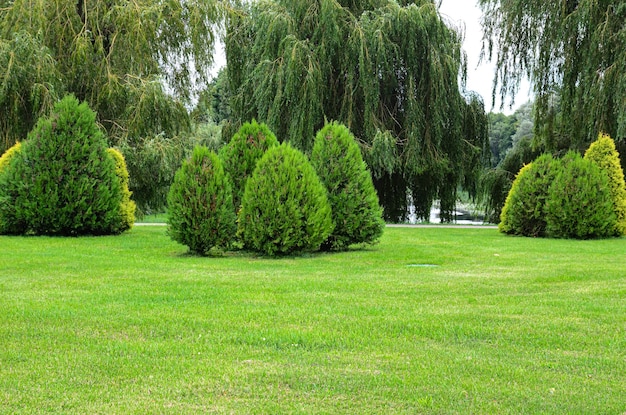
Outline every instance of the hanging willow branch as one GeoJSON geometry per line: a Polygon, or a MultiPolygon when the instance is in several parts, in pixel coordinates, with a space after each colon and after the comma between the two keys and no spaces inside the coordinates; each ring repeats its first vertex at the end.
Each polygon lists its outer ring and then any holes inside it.
{"type": "MultiPolygon", "coordinates": [[[[187,101],[195,83],[207,83],[213,59],[214,25],[221,18],[220,3],[216,0],[13,0],[0,9],[1,74],[12,83],[19,83],[21,88],[11,90],[7,100],[27,99],[30,82],[40,85],[52,84],[51,77],[56,78],[53,101],[68,93],[72,93],[89,104],[98,114],[100,123],[106,128],[115,143],[127,138],[129,134],[177,134],[190,120],[180,104],[187,101]],[[11,53],[20,59],[20,47],[29,47],[28,38],[33,51],[31,60],[40,59],[39,67],[46,67],[50,74],[44,79],[25,80],[3,63],[11,53]],[[152,120],[145,120],[147,113],[152,120]]],[[[26,68],[32,64],[23,60],[19,64],[26,68]]],[[[35,108],[30,118],[36,117],[39,109],[35,108]]],[[[15,134],[3,129],[2,134],[15,134]]],[[[12,121],[20,124],[19,118],[12,121]]],[[[132,136],[133,141],[141,137],[132,136]]]]}
{"type": "Polygon", "coordinates": [[[479,162],[481,150],[486,149],[486,119],[481,101],[464,99],[459,90],[458,78],[464,79],[465,57],[461,51],[461,36],[443,22],[433,1],[413,1],[261,0],[243,8],[228,21],[226,43],[228,74],[235,97],[233,103],[235,118],[241,123],[253,118],[266,122],[281,140],[289,141],[305,151],[310,151],[315,132],[328,120],[339,120],[348,126],[362,145],[365,158],[370,164],[389,220],[401,220],[406,212],[406,191],[410,188],[421,218],[428,219],[431,202],[438,197],[446,200],[442,209],[451,214],[454,207],[457,185],[470,182],[475,168],[468,160],[479,162]],[[382,187],[399,189],[390,193],[382,187]],[[465,126],[466,119],[474,122],[465,126]]]}
{"type": "Polygon", "coordinates": [[[548,150],[554,151],[570,147],[582,149],[597,137],[599,131],[603,131],[620,140],[626,139],[626,42],[626,5],[625,1],[601,0],[561,0],[548,2],[540,0],[479,0],[483,11],[484,39],[484,52],[487,58],[494,58],[498,67],[494,84],[493,99],[498,92],[503,100],[507,96],[514,96],[523,77],[527,76],[531,79],[536,96],[535,113],[536,134],[548,150]]]}

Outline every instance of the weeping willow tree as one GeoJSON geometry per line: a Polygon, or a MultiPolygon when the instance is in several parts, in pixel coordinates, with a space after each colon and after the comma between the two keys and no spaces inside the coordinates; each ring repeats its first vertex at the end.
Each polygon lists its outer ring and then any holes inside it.
{"type": "MultiPolygon", "coordinates": [[[[0,91],[0,103],[31,102],[19,110],[35,116],[56,100],[42,99],[48,96],[56,96],[69,92],[88,103],[99,114],[99,121],[113,138],[142,136],[161,132],[176,133],[189,123],[183,103],[188,98],[196,77],[202,82],[207,80],[209,69],[213,61],[213,25],[220,17],[217,1],[195,0],[136,0],[131,2],[120,0],[14,0],[0,8],[0,61],[4,84],[21,86],[12,89],[4,88],[0,91]],[[39,74],[34,80],[23,79],[21,75],[28,72],[39,74]],[[26,57],[21,51],[27,51],[26,57]]],[[[12,125],[31,122],[27,117],[18,117],[19,111],[10,112],[12,125]]]]}
{"type": "MultiPolygon", "coordinates": [[[[4,111],[0,125],[0,152],[16,141],[24,138],[39,116],[46,114],[56,101],[69,92],[87,103],[98,115],[98,123],[107,131],[111,144],[124,148],[127,158],[135,160],[133,152],[140,154],[147,148],[145,141],[163,138],[152,156],[168,158],[166,153],[157,154],[161,149],[171,153],[178,150],[168,147],[168,140],[189,130],[190,120],[185,106],[195,85],[206,82],[213,59],[214,25],[221,17],[221,4],[215,0],[14,0],[0,2],[0,110],[4,111]]],[[[131,187],[137,176],[147,172],[141,170],[131,171],[131,187]]],[[[133,188],[135,195],[140,196],[141,190],[133,188]]]]}
{"type": "Polygon", "coordinates": [[[493,97],[499,93],[503,100],[517,91],[522,78],[526,76],[531,79],[536,96],[535,111],[535,126],[538,143],[550,151],[558,151],[570,148],[581,150],[597,137],[599,131],[606,132],[623,143],[626,138],[626,12],[626,2],[609,0],[560,0],[548,2],[539,0],[479,0],[483,12],[484,38],[484,52],[487,58],[495,59],[497,66],[493,97]]]}
{"type": "Polygon", "coordinates": [[[405,219],[407,212],[407,195],[413,201],[419,218],[428,220],[433,199],[441,199],[443,220],[451,220],[459,184],[472,185],[476,166],[487,146],[486,119],[482,102],[474,95],[463,96],[459,91],[459,79],[464,79],[465,58],[461,50],[461,35],[442,20],[434,1],[338,0],[262,0],[243,7],[229,19],[225,38],[228,74],[233,94],[233,118],[240,123],[253,118],[268,124],[280,140],[287,141],[307,152],[311,149],[315,133],[328,120],[337,120],[347,125],[360,142],[363,153],[374,175],[374,180],[388,220],[396,221],[405,219]]]}

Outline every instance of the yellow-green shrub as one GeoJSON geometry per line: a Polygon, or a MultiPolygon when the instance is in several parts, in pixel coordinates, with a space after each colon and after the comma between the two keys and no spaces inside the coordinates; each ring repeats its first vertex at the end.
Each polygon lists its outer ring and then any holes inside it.
{"type": "Polygon", "coordinates": [[[501,213],[501,221],[499,225],[500,232],[510,234],[537,237],[545,236],[546,229],[545,206],[550,185],[554,179],[554,166],[559,161],[553,159],[551,155],[544,154],[531,163],[524,166],[519,172],[512,185],[501,213]]]}
{"type": "Polygon", "coordinates": [[[605,134],[600,134],[597,140],[591,144],[585,154],[584,158],[590,160],[601,168],[607,175],[609,179],[609,185],[613,201],[614,209],[617,219],[615,234],[619,236],[626,234],[626,184],[620,162],[619,154],[616,149],[615,144],[611,137],[605,134]]]}
{"type": "Polygon", "coordinates": [[[16,142],[16,143],[0,156],[0,172],[5,168],[3,167],[7,166],[14,155],[21,150],[21,142],[16,142]]]}
{"type": "Polygon", "coordinates": [[[307,251],[317,251],[334,228],[326,190],[305,154],[283,142],[280,146],[270,148],[258,162],[252,175],[247,181],[238,220],[238,231],[246,248],[272,256],[276,255],[295,254],[307,251]]]}
{"type": "Polygon", "coordinates": [[[120,182],[122,196],[122,200],[120,206],[120,217],[119,232],[123,232],[129,229],[134,225],[135,219],[136,204],[131,199],[132,192],[129,189],[129,175],[124,157],[121,152],[114,148],[110,148],[106,150],[115,162],[115,173],[120,182]]]}

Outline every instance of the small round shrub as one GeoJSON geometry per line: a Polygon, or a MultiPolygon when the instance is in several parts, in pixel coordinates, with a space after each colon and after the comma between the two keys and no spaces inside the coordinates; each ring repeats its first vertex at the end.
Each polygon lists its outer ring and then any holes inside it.
{"type": "Polygon", "coordinates": [[[306,156],[288,144],[283,144],[268,150],[258,163],[246,186],[239,215],[239,233],[246,248],[269,255],[286,254],[317,250],[330,234],[333,228],[331,212],[324,187],[306,156]]]}
{"type": "Polygon", "coordinates": [[[1,213],[4,233],[30,233],[44,235],[55,235],[114,234],[119,232],[119,209],[122,199],[120,183],[115,172],[115,163],[108,153],[106,139],[97,126],[95,113],[84,103],[80,104],[74,96],[67,96],[56,104],[51,115],[46,118],[40,118],[16,157],[9,165],[0,181],[1,213]]]}
{"type": "Polygon", "coordinates": [[[327,250],[340,250],[345,249],[352,244],[376,242],[383,232],[385,225],[382,215],[383,214],[371,176],[363,159],[359,148],[353,136],[347,127],[338,123],[328,124],[317,133],[311,156],[311,162],[327,191],[327,196],[331,207],[334,229],[321,248],[327,250]]]}
{"type": "Polygon", "coordinates": [[[617,224],[615,230],[615,236],[620,236],[626,234],[626,184],[623,171],[620,162],[620,158],[614,142],[607,134],[600,134],[597,140],[591,144],[583,157],[593,162],[597,165],[608,175],[610,188],[617,220],[617,224]]]}
{"type": "Polygon", "coordinates": [[[547,225],[546,232],[550,237],[583,239],[607,237],[615,234],[617,218],[614,209],[613,200],[611,195],[608,176],[594,163],[581,157],[578,153],[570,152],[563,159],[555,173],[555,178],[550,186],[545,208],[547,225]]]}
{"type": "Polygon", "coordinates": [[[546,227],[545,206],[549,188],[554,178],[554,165],[559,163],[550,154],[544,154],[531,163],[526,165],[520,170],[513,183],[502,210],[499,227],[500,232],[510,234],[537,237],[545,236],[546,227]]]}
{"type": "Polygon", "coordinates": [[[241,203],[247,179],[252,175],[258,161],[268,149],[278,145],[278,141],[270,129],[264,123],[258,124],[254,119],[252,122],[244,124],[232,138],[229,143],[220,150],[219,155],[224,165],[224,169],[229,176],[233,187],[233,203],[236,211],[240,208],[241,203]]]}
{"type": "Polygon", "coordinates": [[[196,147],[190,159],[184,162],[176,174],[168,196],[168,233],[172,239],[189,247],[191,251],[197,254],[204,255],[213,247],[228,247],[235,235],[236,229],[236,219],[232,203],[232,191],[230,182],[224,171],[221,161],[217,155],[204,147],[196,147]]]}
{"type": "Polygon", "coordinates": [[[2,172],[4,168],[8,165],[10,161],[14,156],[17,153],[21,150],[21,146],[22,146],[21,142],[16,142],[13,146],[6,150],[0,157],[0,172],[2,172]]]}
{"type": "Polygon", "coordinates": [[[115,162],[115,172],[120,184],[122,195],[122,199],[119,211],[119,224],[118,231],[123,232],[132,228],[135,221],[135,216],[136,206],[135,202],[131,200],[132,193],[129,189],[129,175],[124,157],[121,152],[114,148],[110,148],[106,150],[115,162]]]}

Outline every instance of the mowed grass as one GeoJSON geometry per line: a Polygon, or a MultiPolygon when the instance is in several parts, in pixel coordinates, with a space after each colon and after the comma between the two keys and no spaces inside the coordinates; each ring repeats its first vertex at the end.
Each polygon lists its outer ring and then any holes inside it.
{"type": "Polygon", "coordinates": [[[234,252],[214,259],[186,255],[186,248],[169,240],[163,227],[138,227],[119,237],[78,238],[0,237],[0,413],[125,414],[556,414],[626,414],[626,239],[575,241],[504,237],[492,229],[387,229],[379,246],[343,253],[272,259],[234,252]]]}

